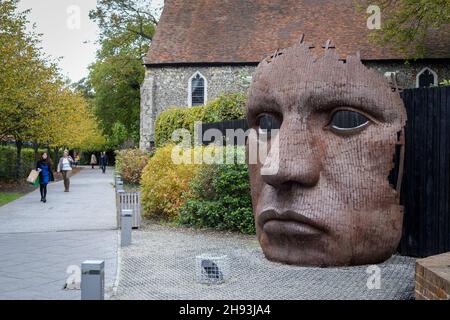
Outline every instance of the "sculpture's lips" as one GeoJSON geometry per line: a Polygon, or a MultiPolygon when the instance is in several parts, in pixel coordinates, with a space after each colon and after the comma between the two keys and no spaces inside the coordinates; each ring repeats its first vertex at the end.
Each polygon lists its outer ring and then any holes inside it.
{"type": "Polygon", "coordinates": [[[318,235],[326,233],[326,229],[317,223],[310,219],[300,214],[293,211],[287,211],[280,213],[273,209],[271,209],[262,211],[259,217],[259,223],[262,228],[267,232],[272,233],[284,233],[306,235],[318,235]]]}

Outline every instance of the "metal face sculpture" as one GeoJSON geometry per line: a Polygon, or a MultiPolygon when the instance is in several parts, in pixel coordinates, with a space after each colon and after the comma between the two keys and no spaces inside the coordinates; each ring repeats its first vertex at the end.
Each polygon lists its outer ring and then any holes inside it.
{"type": "Polygon", "coordinates": [[[406,112],[398,91],[393,91],[386,80],[376,72],[365,67],[357,56],[350,56],[344,61],[339,60],[337,52],[326,47],[322,56],[314,57],[309,46],[302,41],[292,47],[278,52],[261,62],[256,71],[250,91],[247,114],[250,127],[258,131],[253,139],[261,139],[267,122],[278,124],[279,132],[268,137],[269,151],[266,158],[249,165],[253,206],[258,240],[266,257],[271,260],[295,265],[330,266],[368,264],[384,261],[394,253],[401,237],[403,214],[397,191],[389,184],[388,177],[394,165],[395,146],[400,144],[401,133],[406,121],[406,112]],[[275,160],[279,169],[269,174],[262,174],[262,169],[272,165],[275,160]],[[276,138],[278,147],[273,147],[276,138]]]}

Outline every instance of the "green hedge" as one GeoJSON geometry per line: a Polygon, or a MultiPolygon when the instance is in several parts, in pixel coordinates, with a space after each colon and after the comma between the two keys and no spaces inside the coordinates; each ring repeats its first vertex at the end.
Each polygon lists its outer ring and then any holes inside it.
{"type": "Polygon", "coordinates": [[[171,141],[172,133],[177,129],[188,129],[193,137],[194,125],[195,121],[201,121],[205,123],[239,119],[245,117],[245,107],[247,98],[244,94],[236,93],[232,94],[223,94],[211,101],[206,106],[186,107],[173,107],[161,113],[157,118],[155,125],[155,143],[157,147],[165,145],[171,141]]]}
{"type": "Polygon", "coordinates": [[[190,108],[180,108],[172,107],[165,111],[161,113],[158,117],[156,121],[155,128],[155,145],[160,148],[166,144],[171,142],[172,133],[177,129],[186,129],[190,131],[192,136],[194,129],[194,125],[195,121],[206,121],[205,110],[205,106],[198,106],[190,108]]]}
{"type": "Polygon", "coordinates": [[[248,171],[248,166],[243,164],[225,164],[223,165],[202,165],[197,172],[190,184],[190,191],[184,195],[186,201],[180,209],[180,215],[179,222],[184,225],[202,228],[206,227],[224,230],[237,231],[248,234],[255,234],[254,218],[252,212],[251,198],[248,171]]]}
{"type": "MultiPolygon", "coordinates": [[[[0,179],[5,180],[10,180],[15,179],[16,159],[16,148],[11,146],[0,146],[0,179]]],[[[31,169],[35,168],[36,161],[35,160],[34,150],[31,148],[23,148],[21,153],[22,155],[22,169],[20,173],[20,178],[26,178],[28,175],[31,169]]]]}
{"type": "Polygon", "coordinates": [[[241,93],[234,93],[232,94],[224,94],[220,95],[215,99],[210,102],[206,105],[205,115],[205,119],[210,122],[215,122],[229,120],[234,120],[241,119],[245,117],[246,110],[247,96],[241,93]]]}

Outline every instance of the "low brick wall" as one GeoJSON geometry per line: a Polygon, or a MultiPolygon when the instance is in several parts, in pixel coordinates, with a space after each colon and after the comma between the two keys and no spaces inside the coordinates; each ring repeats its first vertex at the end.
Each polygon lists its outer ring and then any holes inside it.
{"type": "Polygon", "coordinates": [[[415,285],[415,298],[418,300],[450,300],[450,252],[433,256],[422,259],[418,259],[416,262],[415,285]]]}

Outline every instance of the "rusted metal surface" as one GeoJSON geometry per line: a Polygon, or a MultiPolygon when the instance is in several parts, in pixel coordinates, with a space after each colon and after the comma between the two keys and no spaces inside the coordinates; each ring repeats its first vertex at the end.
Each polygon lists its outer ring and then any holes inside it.
{"type": "Polygon", "coordinates": [[[277,50],[276,54],[262,61],[257,68],[250,91],[247,116],[250,127],[258,131],[261,117],[268,117],[280,122],[280,131],[270,139],[279,139],[279,149],[272,148],[264,160],[249,165],[253,205],[258,239],[265,255],[270,260],[299,265],[328,266],[369,264],[384,261],[394,253],[401,237],[403,213],[395,187],[389,184],[388,177],[392,169],[396,145],[403,142],[398,136],[406,122],[406,112],[398,91],[393,91],[385,78],[361,64],[359,54],[347,57],[346,61],[341,61],[337,50],[332,49],[329,41],[322,55],[316,56],[310,51],[310,45],[301,40],[295,46],[284,50],[277,50]],[[341,129],[334,125],[334,115],[343,111],[355,113],[368,120],[359,127],[341,129]],[[280,161],[276,174],[262,175],[260,169],[269,166],[274,161],[280,161]]]}

